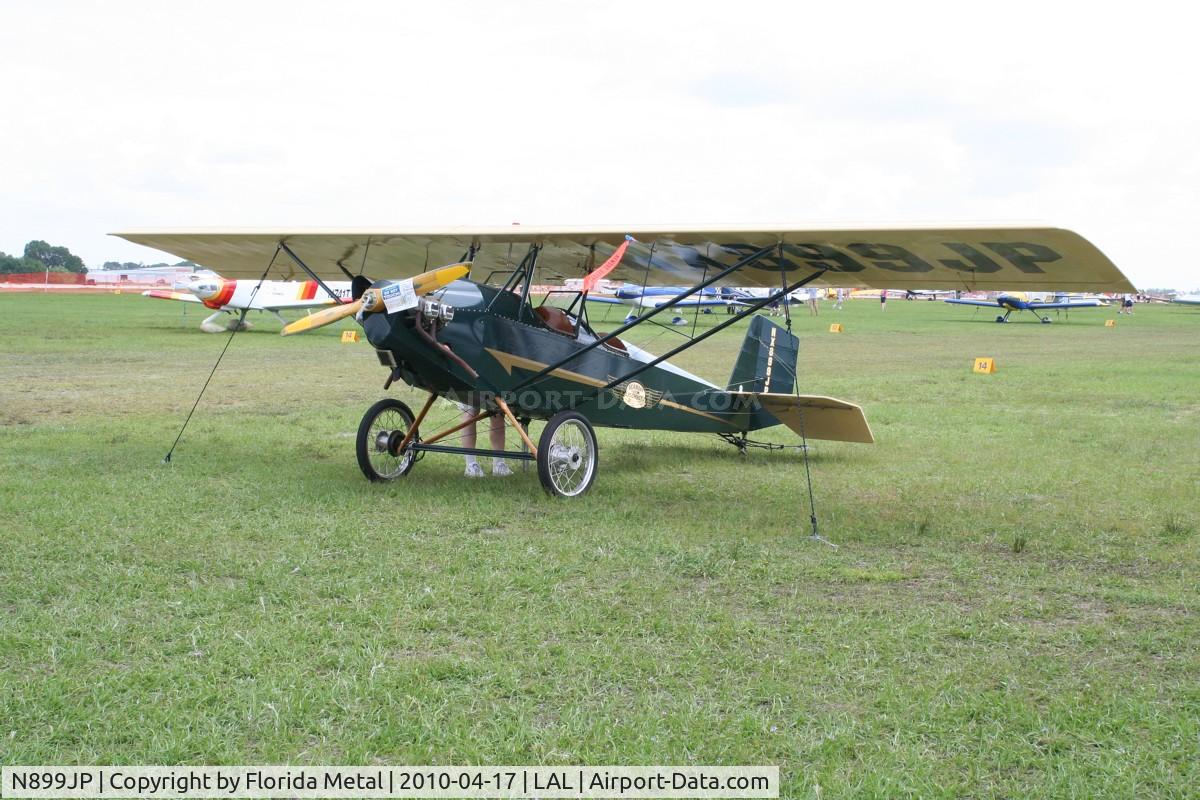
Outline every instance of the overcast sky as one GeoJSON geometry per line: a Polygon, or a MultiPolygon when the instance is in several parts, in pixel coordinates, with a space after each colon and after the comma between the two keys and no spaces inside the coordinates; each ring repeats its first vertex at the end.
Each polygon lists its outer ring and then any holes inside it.
{"type": "Polygon", "coordinates": [[[0,1],[0,164],[0,250],[18,254],[30,238],[66,245],[95,267],[107,260],[158,261],[165,256],[104,234],[138,227],[381,227],[530,224],[657,224],[1045,222],[1074,229],[1093,241],[1140,287],[1200,288],[1200,269],[1189,232],[1200,222],[1200,114],[1196,20],[1185,4],[925,3],[677,3],[327,2],[66,2],[0,1]]]}

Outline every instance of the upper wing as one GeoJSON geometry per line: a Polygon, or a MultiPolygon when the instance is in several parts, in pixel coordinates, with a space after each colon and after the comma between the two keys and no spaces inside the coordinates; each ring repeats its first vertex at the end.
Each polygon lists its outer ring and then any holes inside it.
{"type": "Polygon", "coordinates": [[[515,227],[377,231],[132,231],[117,236],[194,261],[232,278],[257,278],[273,263],[275,276],[294,277],[304,275],[278,247],[283,242],[320,277],[344,278],[339,262],[349,271],[377,278],[411,277],[437,265],[464,259],[475,248],[473,278],[481,281],[495,270],[512,270],[534,244],[540,248],[534,280],[541,284],[581,277],[604,261],[629,234],[637,238],[608,279],[655,285],[694,285],[764,248],[774,249],[769,256],[721,281],[722,285],[780,287],[780,272],[795,281],[824,270],[811,286],[854,286],[886,289],[1039,290],[1136,291],[1126,277],[1091,242],[1068,230],[1046,227],[812,228],[776,227],[582,229],[515,227]]]}
{"type": "Polygon", "coordinates": [[[1089,299],[1078,299],[1076,300],[1067,300],[1051,302],[1029,302],[1030,307],[1034,309],[1062,309],[1105,306],[1105,304],[1099,300],[1089,299]]]}

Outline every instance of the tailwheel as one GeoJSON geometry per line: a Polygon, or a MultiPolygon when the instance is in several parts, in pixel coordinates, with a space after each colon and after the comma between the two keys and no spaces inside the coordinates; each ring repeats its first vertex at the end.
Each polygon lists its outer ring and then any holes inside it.
{"type": "Polygon", "coordinates": [[[584,416],[574,411],[561,411],[548,421],[538,443],[536,459],[539,479],[548,494],[561,497],[576,497],[588,492],[595,478],[598,464],[598,451],[593,427],[584,416]]]}
{"type": "MultiPolygon", "coordinates": [[[[406,475],[411,469],[415,461],[413,450],[407,448],[403,454],[395,453],[413,425],[414,416],[408,406],[399,400],[388,398],[375,403],[365,413],[360,424],[356,439],[356,450],[358,463],[364,475],[373,482],[390,481],[406,475]]],[[[414,432],[413,440],[417,442],[418,438],[414,432]]]]}

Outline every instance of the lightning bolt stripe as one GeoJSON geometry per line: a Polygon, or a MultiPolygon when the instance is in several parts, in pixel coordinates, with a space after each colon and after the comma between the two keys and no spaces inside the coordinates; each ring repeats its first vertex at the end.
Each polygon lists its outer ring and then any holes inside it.
{"type": "MultiPolygon", "coordinates": [[[[492,355],[511,376],[513,367],[516,367],[536,372],[546,368],[547,364],[491,348],[485,348],[486,352],[492,355]]],[[[599,388],[605,386],[606,382],[583,374],[561,369],[555,369],[549,374],[560,378],[585,385],[599,388]]],[[[670,401],[662,399],[659,405],[711,419],[724,424],[728,421],[720,417],[670,401]]]]}

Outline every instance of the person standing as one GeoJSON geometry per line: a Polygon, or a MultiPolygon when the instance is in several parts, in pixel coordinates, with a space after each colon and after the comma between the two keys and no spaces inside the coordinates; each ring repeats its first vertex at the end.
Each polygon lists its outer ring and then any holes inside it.
{"type": "Polygon", "coordinates": [[[886,289],[880,291],[881,311],[886,311],[886,305],[888,293],[886,289]]]}
{"type": "Polygon", "coordinates": [[[836,291],[835,310],[842,310],[843,306],[844,296],[844,289],[839,287],[836,291]]]}
{"type": "MultiPolygon", "coordinates": [[[[500,414],[495,414],[490,419],[490,441],[492,449],[496,451],[503,451],[505,446],[505,418],[500,414]]],[[[466,454],[465,478],[483,478],[485,473],[474,454],[466,454]]],[[[475,449],[477,440],[476,423],[472,422],[463,430],[462,443],[465,448],[475,449]]],[[[493,461],[493,476],[507,476],[513,473],[503,458],[495,457],[493,461]]],[[[463,423],[472,420],[479,412],[479,407],[459,403],[463,423]]]]}
{"type": "Polygon", "coordinates": [[[819,316],[818,297],[818,290],[814,288],[810,288],[808,291],[808,295],[807,302],[812,316],[819,316]]]}

